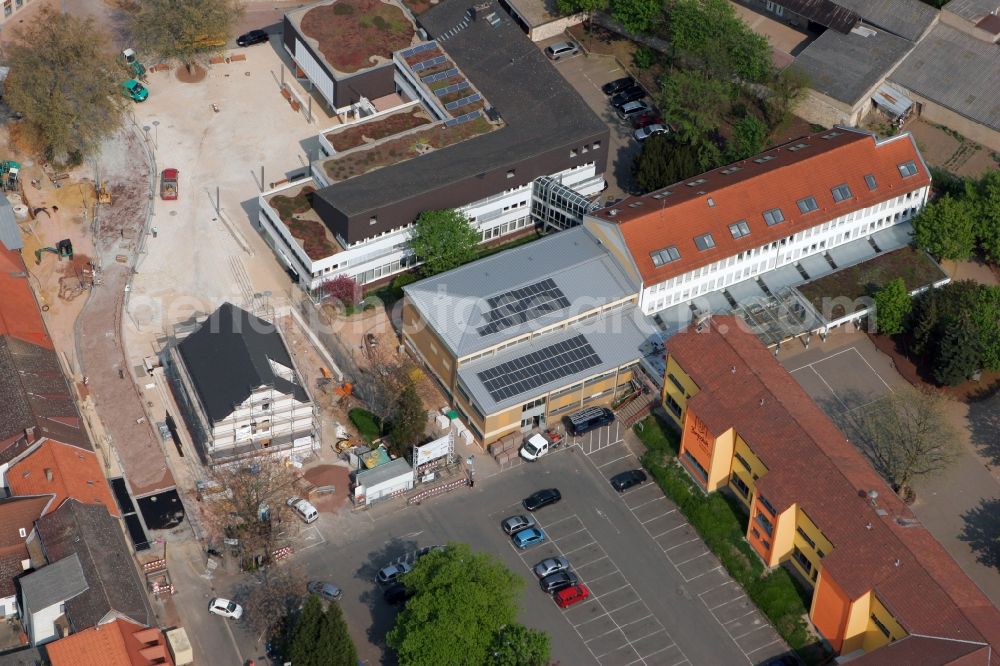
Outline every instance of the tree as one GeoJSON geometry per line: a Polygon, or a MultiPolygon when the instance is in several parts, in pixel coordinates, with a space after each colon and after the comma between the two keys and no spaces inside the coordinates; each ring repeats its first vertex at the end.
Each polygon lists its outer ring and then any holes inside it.
{"type": "Polygon", "coordinates": [[[965,313],[954,319],[946,326],[933,359],[933,377],[939,384],[955,386],[965,381],[974,373],[982,368],[982,358],[979,338],[968,314],[965,313]]]}
{"type": "Polygon", "coordinates": [[[13,39],[6,51],[10,71],[5,83],[4,98],[11,109],[22,114],[28,135],[46,153],[47,158],[60,163],[77,162],[97,149],[102,140],[110,136],[120,127],[127,101],[118,88],[128,76],[110,54],[107,35],[90,18],[83,20],[69,14],[60,14],[46,7],[29,24],[13,28],[13,39]]]}
{"type": "Polygon", "coordinates": [[[277,538],[276,526],[291,512],[285,501],[294,491],[294,474],[283,458],[276,454],[261,454],[251,459],[228,465],[216,465],[209,473],[211,485],[222,490],[203,502],[205,522],[216,540],[226,537],[239,539],[242,552],[248,556],[270,556],[277,538]]]}
{"type": "Polygon", "coordinates": [[[875,310],[877,331],[884,335],[895,335],[903,332],[905,319],[912,306],[911,299],[902,278],[895,278],[887,284],[875,294],[875,310]]]}
{"type": "Polygon", "coordinates": [[[155,57],[178,61],[190,71],[197,64],[206,62],[210,56],[223,50],[226,42],[234,35],[236,25],[243,14],[243,6],[239,0],[138,0],[129,18],[129,29],[138,44],[155,57]]]}
{"type": "Polygon", "coordinates": [[[949,422],[944,410],[944,398],[934,393],[911,390],[898,391],[858,411],[855,424],[866,447],[866,452],[879,472],[905,500],[913,496],[911,483],[917,478],[944,470],[955,461],[958,451],[958,434],[949,422]]]}
{"type": "Polygon", "coordinates": [[[691,145],[697,157],[698,168],[703,172],[722,164],[722,155],[714,138],[718,128],[723,122],[730,109],[733,87],[731,83],[711,77],[704,72],[696,70],[676,70],[661,79],[661,91],[658,102],[664,117],[669,119],[676,130],[677,141],[691,145]]]}
{"type": "Polygon", "coordinates": [[[771,49],[767,39],[755,33],[739,18],[731,4],[726,0],[674,0],[669,5],[669,36],[672,54],[675,60],[688,66],[706,70],[712,77],[728,80],[733,78],[758,83],[765,81],[772,73],[771,49]]]}
{"type": "Polygon", "coordinates": [[[300,570],[288,565],[277,567],[266,567],[261,570],[259,578],[252,584],[247,587],[246,597],[243,601],[244,611],[243,620],[255,635],[270,634],[276,625],[298,608],[302,596],[301,592],[305,586],[305,579],[300,570]]]}
{"type": "Polygon", "coordinates": [[[938,306],[940,290],[936,289],[929,289],[913,301],[910,320],[910,350],[913,354],[922,355],[937,347],[937,334],[940,318],[938,306]]]}
{"type": "MultiPolygon", "coordinates": [[[[320,627],[320,632],[316,646],[318,654],[321,658],[313,663],[317,666],[357,666],[358,660],[356,648],[351,638],[339,604],[334,602],[329,604],[320,627]]],[[[305,666],[309,666],[310,662],[304,661],[305,666]]]]}
{"type": "Polygon", "coordinates": [[[748,113],[733,126],[732,133],[727,143],[727,160],[734,162],[739,161],[760,153],[765,146],[768,134],[768,129],[764,122],[752,114],[748,113]]]}
{"type": "Polygon", "coordinates": [[[1000,171],[994,170],[987,173],[978,184],[977,203],[977,227],[976,234],[986,260],[996,264],[1000,264],[1000,171]]]}
{"type": "Polygon", "coordinates": [[[394,628],[387,634],[387,644],[396,650],[402,666],[458,666],[489,663],[490,648],[502,626],[515,624],[517,613],[516,598],[524,584],[523,579],[507,569],[493,555],[473,552],[467,544],[451,544],[442,550],[433,552],[420,559],[412,571],[404,577],[403,582],[413,595],[398,616],[394,628]]]}
{"type": "Polygon", "coordinates": [[[643,142],[641,150],[634,158],[632,173],[636,185],[643,192],[653,191],[682,180],[701,172],[698,162],[697,150],[690,145],[674,141],[669,135],[660,134],[651,136],[643,142]]]}
{"type": "Polygon", "coordinates": [[[423,261],[422,272],[425,276],[431,276],[451,269],[474,260],[477,255],[481,234],[473,228],[466,217],[455,209],[426,211],[417,218],[410,244],[411,249],[418,258],[423,261]]]}
{"type": "Polygon", "coordinates": [[[974,206],[966,199],[945,195],[936,201],[927,205],[916,217],[913,222],[915,241],[919,247],[942,259],[954,259],[961,260],[968,259],[974,251],[976,242],[975,232],[976,226],[974,206]]]}
{"type": "Polygon", "coordinates": [[[809,78],[804,72],[793,67],[789,67],[772,76],[769,85],[769,92],[762,101],[761,108],[769,127],[774,128],[782,124],[790,115],[803,96],[810,83],[809,78]]]}
{"type": "Polygon", "coordinates": [[[604,11],[608,8],[609,0],[556,0],[556,8],[559,13],[565,15],[570,15],[582,13],[586,14],[587,18],[586,24],[588,33],[593,20],[593,14],[599,11],[604,11]]]}
{"type": "Polygon", "coordinates": [[[316,595],[310,595],[295,620],[290,639],[286,656],[295,666],[305,666],[310,665],[321,666],[323,662],[319,660],[317,646],[324,624],[324,614],[321,600],[316,595]]]}
{"type": "Polygon", "coordinates": [[[497,634],[489,651],[492,658],[491,663],[500,666],[543,666],[548,663],[550,651],[550,641],[548,635],[543,632],[528,628],[520,624],[503,626],[497,634]]]}
{"type": "Polygon", "coordinates": [[[615,0],[611,7],[611,15],[617,21],[629,32],[635,34],[649,33],[663,14],[663,5],[662,0],[615,0]]]}
{"type": "Polygon", "coordinates": [[[422,438],[426,429],[427,419],[427,412],[413,382],[408,381],[398,396],[398,400],[391,414],[391,426],[390,430],[391,452],[397,455],[401,455],[422,438]]]}
{"type": "Polygon", "coordinates": [[[352,307],[358,303],[361,299],[361,289],[355,279],[346,275],[341,275],[332,279],[322,282],[320,286],[320,294],[323,299],[331,299],[343,305],[352,307]]]}

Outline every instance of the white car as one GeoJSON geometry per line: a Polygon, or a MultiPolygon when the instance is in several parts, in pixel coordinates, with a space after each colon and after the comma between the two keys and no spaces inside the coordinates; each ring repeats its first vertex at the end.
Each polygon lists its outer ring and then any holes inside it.
{"type": "Polygon", "coordinates": [[[651,136],[658,134],[664,134],[669,131],[663,124],[651,124],[637,129],[633,133],[634,138],[641,143],[651,136]]]}
{"type": "Polygon", "coordinates": [[[210,602],[209,611],[212,613],[227,618],[238,620],[242,617],[243,611],[242,606],[230,600],[222,598],[215,598],[210,602]]]}

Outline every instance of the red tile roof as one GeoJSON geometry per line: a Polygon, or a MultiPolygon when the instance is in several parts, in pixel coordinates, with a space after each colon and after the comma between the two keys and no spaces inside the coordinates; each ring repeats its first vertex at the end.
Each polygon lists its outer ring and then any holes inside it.
{"type": "Polygon", "coordinates": [[[869,463],[764,346],[735,317],[714,317],[698,331],[693,326],[667,340],[667,350],[698,385],[700,392],[687,403],[716,436],[734,427],[769,470],[757,483],[758,491],[780,512],[797,504],[831,541],[834,550],[822,560],[822,567],[853,600],[872,589],[908,632],[959,640],[986,641],[1000,648],[1000,613],[874,471],[869,463]],[[878,491],[877,509],[866,495],[870,490],[878,491]]]}
{"type": "Polygon", "coordinates": [[[56,496],[45,513],[53,512],[67,499],[72,498],[86,504],[104,504],[112,516],[119,516],[119,511],[95,453],[53,440],[47,439],[26,457],[11,466],[7,473],[8,484],[14,495],[32,495],[51,494],[56,496]]]}
{"type": "Polygon", "coordinates": [[[878,142],[873,135],[840,127],[828,132],[806,136],[737,163],[728,165],[639,197],[630,197],[614,206],[591,213],[595,217],[617,225],[645,283],[649,286],[839,217],[929,185],[931,178],[909,133],[878,142]],[[676,246],[681,258],[656,267],[650,253],[676,246]],[[738,240],[734,239],[728,225],[745,219],[751,233],[738,240]],[[853,197],[837,204],[830,190],[842,184],[848,184],[853,197]],[[796,202],[812,195],[819,205],[819,209],[802,215],[796,202]],[[763,212],[779,207],[785,220],[770,227],[764,220],[763,212]],[[710,232],[716,246],[706,250],[697,249],[694,238],[710,232]],[[918,172],[904,179],[897,166],[913,160],[918,172]],[[874,175],[877,185],[873,192],[866,183],[865,175],[874,175]]]}
{"type": "Polygon", "coordinates": [[[33,530],[35,521],[40,517],[53,497],[47,495],[34,497],[14,497],[0,500],[0,597],[10,596],[16,593],[13,579],[24,571],[21,562],[30,558],[26,545],[27,536],[33,530]],[[21,535],[22,529],[26,535],[21,535]]]}
{"type": "Polygon", "coordinates": [[[166,646],[165,638],[159,629],[147,627],[121,619],[90,628],[46,645],[46,650],[52,666],[151,666],[158,664],[165,666],[173,666],[174,662],[166,646]]]}
{"type": "Polygon", "coordinates": [[[852,659],[850,663],[854,666],[883,666],[887,664],[915,664],[922,663],[949,664],[965,666],[987,666],[990,662],[990,647],[981,645],[953,640],[916,636],[907,636],[877,650],[863,654],[852,659]]]}
{"type": "Polygon", "coordinates": [[[7,249],[0,245],[0,294],[4,294],[0,301],[0,336],[8,335],[50,349],[54,348],[46,330],[35,298],[28,281],[26,268],[19,253],[7,249]]]}

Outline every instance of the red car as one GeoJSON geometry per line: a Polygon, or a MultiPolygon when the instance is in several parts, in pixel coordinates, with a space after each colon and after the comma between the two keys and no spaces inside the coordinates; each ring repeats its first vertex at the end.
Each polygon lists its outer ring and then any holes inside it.
{"type": "Polygon", "coordinates": [[[634,128],[637,129],[653,124],[663,124],[662,118],[656,113],[644,113],[639,115],[634,119],[633,124],[634,128]]]}
{"type": "Polygon", "coordinates": [[[553,596],[557,605],[564,609],[586,600],[590,595],[588,588],[582,584],[564,588],[556,592],[553,596]]]}

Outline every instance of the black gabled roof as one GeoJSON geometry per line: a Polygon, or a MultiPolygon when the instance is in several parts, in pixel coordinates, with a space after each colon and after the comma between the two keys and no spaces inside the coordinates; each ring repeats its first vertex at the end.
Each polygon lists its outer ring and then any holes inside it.
{"type": "Polygon", "coordinates": [[[301,402],[308,402],[308,397],[302,386],[276,376],[271,368],[270,360],[289,368],[293,368],[288,352],[275,326],[227,302],[220,306],[197,330],[178,345],[178,349],[207,414],[215,422],[223,420],[257,388],[264,385],[271,386],[282,393],[291,394],[301,402]]]}
{"type": "Polygon", "coordinates": [[[841,6],[832,0],[776,0],[778,4],[793,12],[802,16],[808,20],[843,33],[848,33],[860,20],[861,16],[849,8],[841,6]]]}

